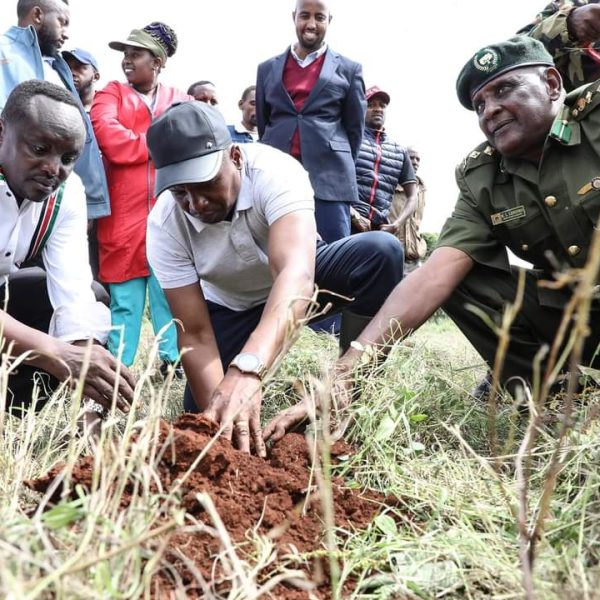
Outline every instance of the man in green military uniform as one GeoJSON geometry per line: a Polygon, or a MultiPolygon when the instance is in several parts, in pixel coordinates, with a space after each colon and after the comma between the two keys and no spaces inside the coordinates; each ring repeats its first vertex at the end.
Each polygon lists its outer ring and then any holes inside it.
{"type": "Polygon", "coordinates": [[[553,57],[557,68],[562,75],[564,88],[569,91],[600,78],[600,7],[599,0],[557,0],[550,3],[539,13],[534,21],[521,29],[519,33],[528,35],[542,42],[553,57]]]}
{"type": "MultiPolygon", "coordinates": [[[[597,82],[566,97],[552,58],[541,43],[524,35],[482,49],[469,60],[458,77],[457,91],[460,102],[478,116],[480,128],[488,140],[469,154],[455,172],[460,194],[452,215],[445,223],[436,249],[427,262],[397,285],[377,314],[338,363],[338,372],[348,373],[360,356],[362,346],[389,347],[390,343],[422,325],[439,307],[443,307],[491,367],[494,362],[498,342],[488,325],[467,306],[476,306],[496,323],[500,323],[506,304],[515,301],[519,272],[508,263],[507,248],[535,266],[527,271],[524,303],[510,330],[510,342],[500,378],[504,386],[517,378],[532,381],[535,357],[542,347],[553,343],[569,293],[538,286],[539,280],[553,280],[555,271],[585,266],[594,229],[600,212],[600,86],[597,82]]],[[[265,433],[276,437],[302,417],[303,408],[297,405],[275,419],[265,433]]],[[[600,339],[600,319],[592,316],[583,360],[590,363],[600,339]]]]}

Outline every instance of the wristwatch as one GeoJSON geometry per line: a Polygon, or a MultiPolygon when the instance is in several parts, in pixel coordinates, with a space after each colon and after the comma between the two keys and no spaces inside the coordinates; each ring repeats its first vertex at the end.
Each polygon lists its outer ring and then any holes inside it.
{"type": "Polygon", "coordinates": [[[242,373],[256,375],[261,381],[267,373],[267,369],[259,356],[253,353],[243,352],[235,356],[230,365],[230,367],[234,367],[242,373]]]}

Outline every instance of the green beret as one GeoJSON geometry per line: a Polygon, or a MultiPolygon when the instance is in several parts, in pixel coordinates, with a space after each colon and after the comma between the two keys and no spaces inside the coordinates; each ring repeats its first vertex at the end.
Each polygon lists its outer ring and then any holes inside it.
{"type": "Polygon", "coordinates": [[[456,84],[456,88],[459,101],[467,109],[474,110],[472,104],[472,96],[488,82],[513,69],[538,65],[554,66],[554,61],[542,43],[530,37],[523,35],[518,35],[505,41],[482,48],[465,64],[458,77],[456,84]]]}

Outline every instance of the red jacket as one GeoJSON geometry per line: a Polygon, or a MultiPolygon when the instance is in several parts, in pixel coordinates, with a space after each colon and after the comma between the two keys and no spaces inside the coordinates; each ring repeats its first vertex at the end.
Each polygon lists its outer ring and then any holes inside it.
{"type": "MultiPolygon", "coordinates": [[[[90,115],[97,140],[102,153],[108,182],[111,207],[111,215],[97,220],[97,230],[100,268],[99,277],[104,282],[117,283],[149,275],[145,244],[147,217],[155,202],[154,191],[154,167],[148,153],[146,141],[146,133],[153,118],[149,108],[134,89],[123,83],[113,81],[95,95],[90,115]]],[[[154,111],[154,118],[160,115],[173,103],[178,101],[193,100],[190,96],[176,89],[159,84],[154,111]]]]}

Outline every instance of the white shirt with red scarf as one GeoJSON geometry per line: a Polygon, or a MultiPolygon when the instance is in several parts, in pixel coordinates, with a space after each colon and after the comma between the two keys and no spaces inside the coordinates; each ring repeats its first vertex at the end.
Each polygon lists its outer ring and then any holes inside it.
{"type": "Polygon", "coordinates": [[[0,171],[0,209],[2,216],[0,220],[0,284],[5,284],[8,276],[18,270],[23,262],[41,252],[46,272],[48,294],[54,311],[48,334],[67,342],[91,338],[105,344],[110,328],[110,313],[107,307],[96,301],[92,288],[92,277],[89,261],[87,237],[87,222],[85,190],[78,178],[70,179],[45,202],[32,202],[26,199],[19,206],[4,177],[0,171]]]}

